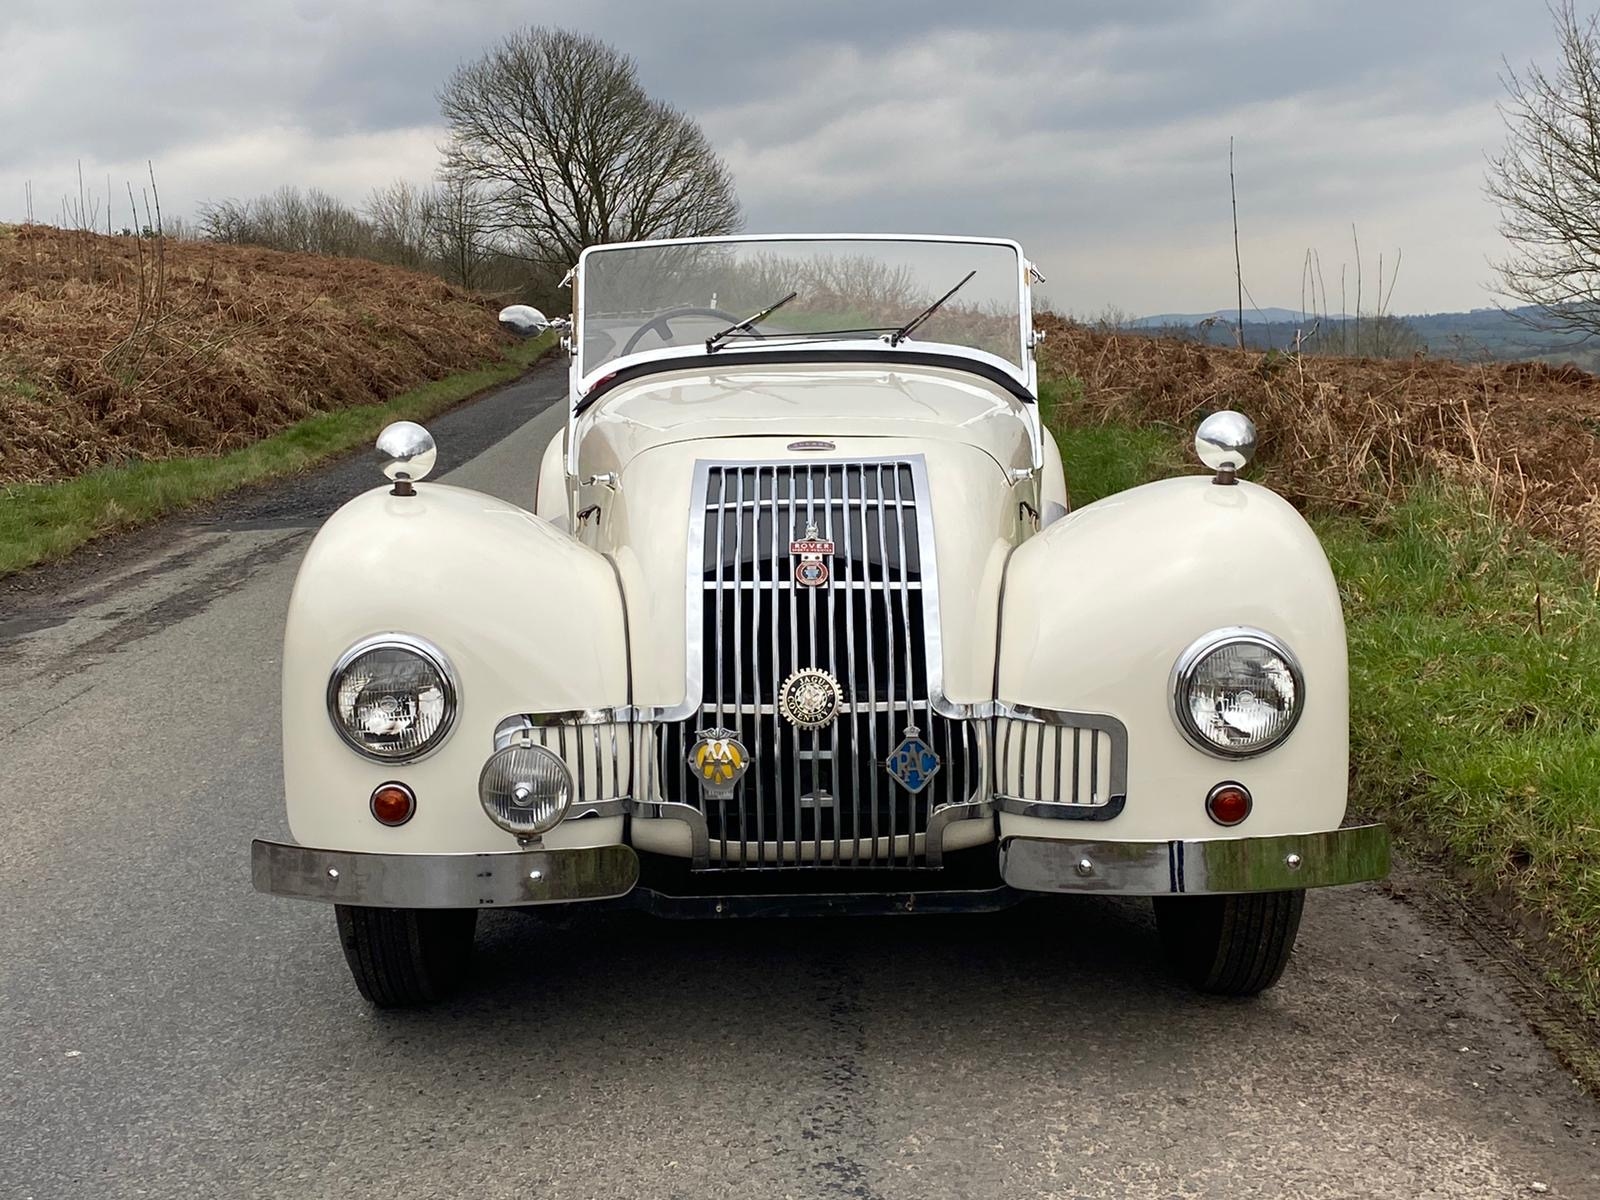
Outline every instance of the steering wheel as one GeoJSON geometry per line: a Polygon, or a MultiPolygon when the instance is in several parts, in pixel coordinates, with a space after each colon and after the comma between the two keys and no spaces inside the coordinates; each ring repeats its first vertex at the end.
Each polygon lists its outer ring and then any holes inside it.
{"type": "MultiPolygon", "coordinates": [[[[711,317],[720,319],[731,325],[747,319],[717,308],[685,306],[668,310],[658,314],[638,327],[629,338],[618,355],[620,357],[630,354],[648,332],[655,331],[664,341],[671,342],[672,336],[669,326],[672,320],[683,317],[711,317]]],[[[757,337],[765,336],[751,329],[752,334],[757,337]]]]}

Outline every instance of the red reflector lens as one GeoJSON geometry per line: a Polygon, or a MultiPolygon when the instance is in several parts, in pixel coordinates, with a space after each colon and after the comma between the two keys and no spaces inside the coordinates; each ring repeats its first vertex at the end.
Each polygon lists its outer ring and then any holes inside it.
{"type": "Polygon", "coordinates": [[[1248,789],[1238,783],[1222,783],[1213,788],[1206,800],[1206,811],[1214,822],[1224,826],[1237,825],[1249,816],[1252,806],[1252,799],[1248,789]]]}
{"type": "Polygon", "coordinates": [[[413,816],[415,809],[415,799],[411,789],[400,783],[385,783],[373,791],[371,798],[371,812],[376,820],[387,826],[402,826],[413,816]]]}

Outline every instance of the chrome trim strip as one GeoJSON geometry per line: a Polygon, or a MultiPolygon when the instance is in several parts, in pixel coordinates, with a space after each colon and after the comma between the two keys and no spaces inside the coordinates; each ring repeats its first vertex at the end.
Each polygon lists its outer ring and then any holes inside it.
{"type": "Polygon", "coordinates": [[[1003,839],[1000,848],[1001,876],[1008,885],[1027,891],[1074,893],[1085,892],[1131,895],[1221,894],[1290,890],[1347,884],[1385,878],[1390,868],[1390,838],[1385,825],[1373,824],[1312,833],[1250,838],[1126,842],[1017,837],[1003,839]]]}
{"type": "Polygon", "coordinates": [[[1128,743],[1127,727],[1117,718],[1106,714],[1047,709],[1001,703],[994,705],[995,722],[1005,721],[1003,732],[997,728],[999,746],[991,785],[996,810],[1017,815],[1100,821],[1112,819],[1122,811],[1126,802],[1128,743]],[[1070,784],[1063,789],[1063,742],[1069,729],[1072,734],[1070,784]],[[1083,751],[1080,734],[1089,732],[1087,794],[1082,788],[1083,751]],[[1047,778],[1044,772],[1047,732],[1053,741],[1055,772],[1047,778]],[[1034,795],[1021,796],[1011,790],[1014,782],[1018,790],[1027,788],[1028,762],[1033,761],[1034,795]],[[1102,773],[1100,745],[1102,735],[1109,745],[1109,761],[1102,773]],[[1012,757],[1012,733],[1021,729],[1016,761],[1012,757]],[[1028,729],[1036,729],[1033,756],[1030,761],[1028,729]]]}
{"type": "Polygon", "coordinates": [[[617,845],[580,849],[451,854],[386,854],[317,848],[258,839],[252,842],[252,881],[256,891],[289,898],[371,907],[437,908],[471,908],[530,905],[611,898],[627,895],[639,880],[639,859],[630,847],[617,845]]]}
{"type": "Polygon", "coordinates": [[[691,834],[691,864],[694,869],[706,869],[709,865],[709,852],[710,842],[708,828],[704,814],[698,809],[690,805],[658,800],[634,800],[629,803],[629,811],[634,817],[679,820],[689,825],[691,834]]]}

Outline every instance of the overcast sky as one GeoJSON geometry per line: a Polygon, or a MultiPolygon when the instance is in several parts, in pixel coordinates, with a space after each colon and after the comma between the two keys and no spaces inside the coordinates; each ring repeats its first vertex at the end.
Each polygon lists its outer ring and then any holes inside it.
{"type": "Polygon", "coordinates": [[[79,161],[101,193],[109,172],[116,194],[153,159],[165,210],[189,215],[202,200],[249,196],[287,182],[318,186],[354,202],[394,176],[430,177],[441,137],[434,92],[451,70],[523,23],[565,24],[600,36],[636,58],[650,92],[697,117],[735,173],[749,231],[896,230],[1016,236],[1050,278],[1044,290],[1057,308],[1084,314],[1207,310],[1232,303],[1233,273],[1227,166],[1228,136],[1235,135],[1244,278],[1258,304],[1299,308],[1302,258],[1317,247],[1334,309],[1340,265],[1354,269],[1350,224],[1359,226],[1369,300],[1379,252],[1405,255],[1391,308],[1401,313],[1463,309],[1491,303],[1489,260],[1501,252],[1493,209],[1482,196],[1483,156],[1500,144],[1500,62],[1550,61],[1554,42],[1542,0],[1086,0],[961,2],[573,0],[0,0],[0,220],[20,220],[30,180],[36,217],[55,221],[79,161]]]}

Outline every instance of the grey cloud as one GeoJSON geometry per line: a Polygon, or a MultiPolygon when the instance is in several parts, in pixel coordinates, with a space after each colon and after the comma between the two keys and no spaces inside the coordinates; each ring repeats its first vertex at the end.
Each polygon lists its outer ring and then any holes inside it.
{"type": "Polygon", "coordinates": [[[880,3],[834,0],[776,6],[593,0],[580,8],[547,0],[444,4],[429,0],[206,0],[119,4],[10,0],[0,15],[0,220],[19,216],[24,178],[48,196],[65,189],[80,156],[90,177],[151,158],[171,166],[174,207],[255,189],[271,170],[291,170],[358,200],[387,168],[417,172],[440,134],[433,94],[452,68],[523,23],[574,23],[634,55],[652,92],[698,117],[735,169],[751,229],[898,228],[1015,234],[1042,259],[1069,264],[1050,291],[1084,308],[1107,300],[1132,309],[1206,307],[1228,284],[1213,259],[1226,218],[1226,139],[1237,135],[1247,258],[1263,264],[1253,288],[1263,303],[1292,302],[1300,252],[1357,221],[1376,243],[1419,246],[1399,298],[1419,308],[1482,303],[1483,258],[1494,250],[1491,216],[1477,192],[1483,151],[1496,142],[1499,58],[1549,54],[1548,19],[1534,0],[1293,4],[1277,0],[974,4],[969,0],[880,3]]]}

